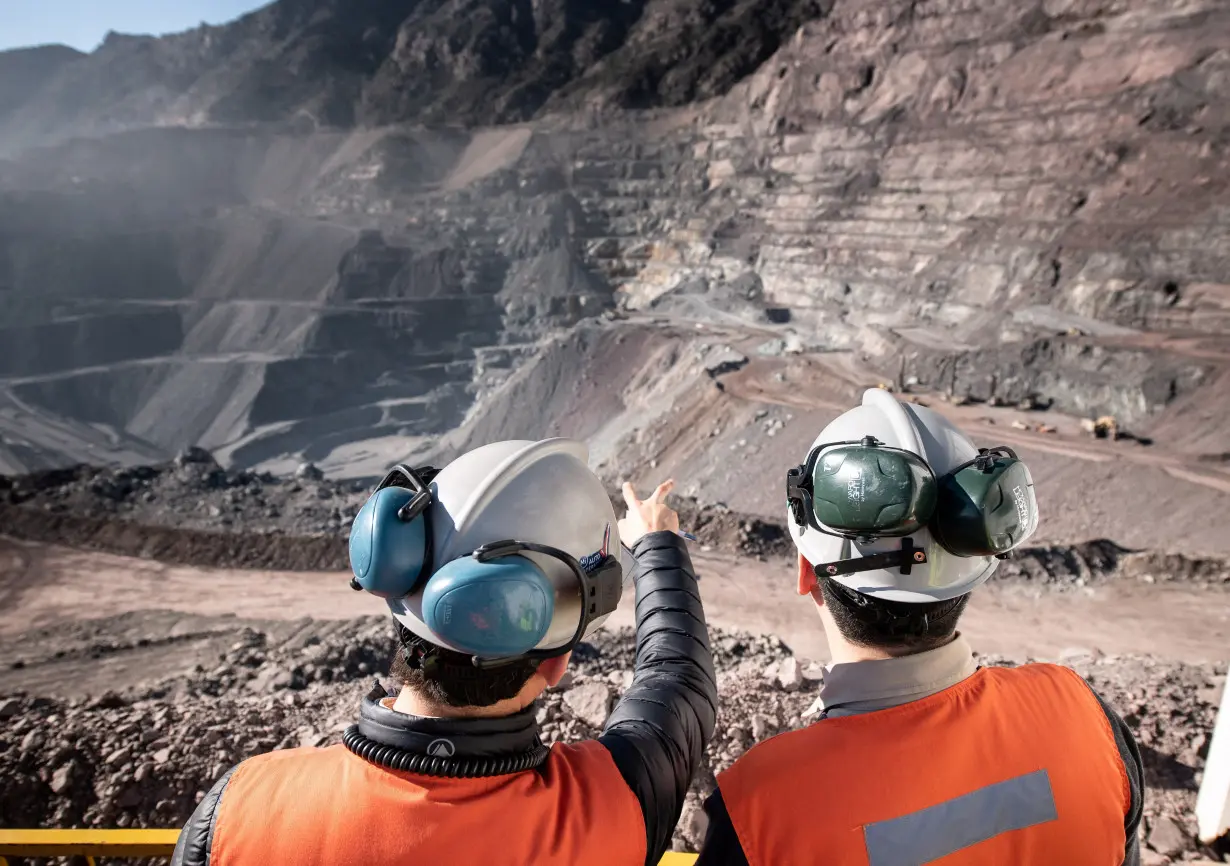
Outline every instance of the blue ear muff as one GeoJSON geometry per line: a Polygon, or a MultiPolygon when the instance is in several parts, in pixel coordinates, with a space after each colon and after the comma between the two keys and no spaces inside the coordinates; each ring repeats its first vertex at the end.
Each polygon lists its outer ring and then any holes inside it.
{"type": "Polygon", "coordinates": [[[528,558],[514,555],[483,562],[473,557],[465,557],[448,563],[431,576],[422,594],[422,618],[429,628],[459,651],[482,658],[499,658],[523,655],[533,649],[546,635],[554,613],[554,588],[544,573],[528,558]]]}
{"type": "Polygon", "coordinates": [[[381,598],[401,598],[412,592],[424,568],[428,543],[426,520],[422,514],[405,521],[397,513],[416,497],[415,491],[400,487],[386,487],[373,494],[354,519],[349,542],[349,557],[357,586],[381,598]]]}

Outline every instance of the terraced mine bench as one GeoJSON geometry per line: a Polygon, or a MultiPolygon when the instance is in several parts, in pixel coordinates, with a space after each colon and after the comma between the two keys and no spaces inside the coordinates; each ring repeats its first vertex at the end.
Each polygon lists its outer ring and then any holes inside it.
{"type": "MultiPolygon", "coordinates": [[[[123,858],[169,858],[173,853],[179,833],[178,829],[130,829],[108,830],[78,829],[0,829],[0,866],[9,866],[5,856],[38,857],[85,856],[89,865],[94,866],[94,857],[123,858]]],[[[659,862],[659,866],[692,866],[697,856],[692,854],[666,853],[659,862]]]]}

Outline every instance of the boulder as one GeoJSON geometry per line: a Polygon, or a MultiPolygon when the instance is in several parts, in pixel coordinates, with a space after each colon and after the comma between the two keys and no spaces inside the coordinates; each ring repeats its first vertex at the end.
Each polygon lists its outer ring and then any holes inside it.
{"type": "Polygon", "coordinates": [[[175,458],[176,465],[181,466],[195,465],[206,466],[217,466],[216,460],[210,452],[202,448],[195,446],[191,446],[181,451],[175,458]]]}
{"type": "Polygon", "coordinates": [[[795,691],[803,685],[804,679],[801,666],[796,657],[790,656],[785,659],[778,665],[777,680],[780,687],[790,691],[795,691]]]}
{"type": "Polygon", "coordinates": [[[701,805],[697,802],[689,799],[684,804],[678,825],[678,831],[692,847],[699,849],[704,840],[707,833],[709,822],[708,816],[701,805]]]}
{"type": "Polygon", "coordinates": [[[1148,846],[1158,853],[1168,856],[1174,856],[1191,847],[1192,841],[1173,819],[1166,817],[1160,817],[1153,820],[1148,834],[1147,841],[1148,846]]]}
{"type": "Polygon", "coordinates": [[[609,715],[611,705],[612,695],[608,686],[600,682],[589,682],[572,688],[564,694],[564,701],[575,717],[596,729],[601,729],[609,715]]]}
{"type": "Polygon", "coordinates": [[[60,767],[53,774],[49,786],[54,793],[58,794],[62,794],[69,789],[76,775],[77,769],[77,765],[75,761],[72,761],[60,767]]]}
{"type": "Polygon", "coordinates": [[[302,480],[315,481],[320,481],[324,479],[324,473],[314,463],[306,462],[298,466],[295,473],[295,477],[302,480]]]}

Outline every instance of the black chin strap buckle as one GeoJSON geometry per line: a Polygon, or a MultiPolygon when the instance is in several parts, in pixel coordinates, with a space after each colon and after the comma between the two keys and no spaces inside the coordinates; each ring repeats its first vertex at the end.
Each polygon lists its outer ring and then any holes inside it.
{"type": "Polygon", "coordinates": [[[816,566],[817,573],[822,573],[830,577],[883,569],[899,568],[901,574],[910,574],[914,565],[927,563],[928,559],[925,550],[914,546],[912,539],[908,536],[901,539],[901,546],[898,550],[866,556],[859,558],[845,559],[816,566]]]}

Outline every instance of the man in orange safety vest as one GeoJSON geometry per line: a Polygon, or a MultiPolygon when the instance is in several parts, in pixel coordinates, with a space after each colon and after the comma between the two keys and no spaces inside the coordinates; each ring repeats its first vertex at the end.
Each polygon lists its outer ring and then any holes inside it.
{"type": "Polygon", "coordinates": [[[942,415],[877,389],[823,430],[801,465],[787,473],[788,520],[798,552],[798,591],[816,603],[832,654],[820,696],[821,720],[756,745],[718,777],[718,789],[705,805],[710,827],[697,866],[856,866],[912,866],[932,862],[955,866],[1107,866],[1138,863],[1143,789],[1141,756],[1126,725],[1074,671],[1058,665],[981,668],[956,628],[971,591],[989,578],[1000,560],[1036,530],[1037,510],[1030,473],[1010,448],[979,449],[942,415]]]}

